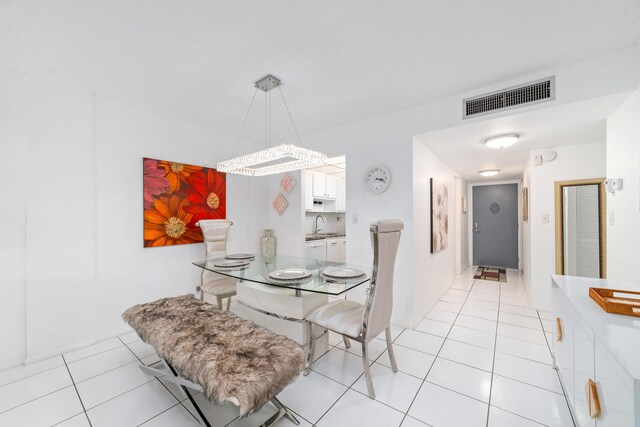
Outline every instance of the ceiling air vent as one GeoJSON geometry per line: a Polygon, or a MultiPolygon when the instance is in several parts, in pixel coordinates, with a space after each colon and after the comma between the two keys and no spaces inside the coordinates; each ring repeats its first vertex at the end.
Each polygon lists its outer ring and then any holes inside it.
{"type": "Polygon", "coordinates": [[[525,84],[496,91],[469,98],[463,100],[463,119],[507,110],[531,105],[544,102],[550,101],[555,99],[555,76],[554,76],[530,82],[525,84]]]}

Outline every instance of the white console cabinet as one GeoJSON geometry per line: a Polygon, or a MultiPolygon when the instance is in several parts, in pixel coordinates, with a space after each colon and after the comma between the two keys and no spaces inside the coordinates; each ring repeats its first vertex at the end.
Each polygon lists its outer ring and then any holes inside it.
{"type": "Polygon", "coordinates": [[[610,314],[602,310],[588,295],[590,287],[621,289],[639,291],[640,287],[627,282],[563,276],[552,276],[552,296],[554,324],[552,342],[554,365],[559,372],[563,387],[569,398],[570,406],[577,424],[581,427],[605,426],[610,427],[640,427],[640,318],[610,314]],[[596,393],[590,397],[586,391],[590,379],[596,384],[596,393]],[[590,410],[598,399],[601,413],[594,417],[590,410]]]}

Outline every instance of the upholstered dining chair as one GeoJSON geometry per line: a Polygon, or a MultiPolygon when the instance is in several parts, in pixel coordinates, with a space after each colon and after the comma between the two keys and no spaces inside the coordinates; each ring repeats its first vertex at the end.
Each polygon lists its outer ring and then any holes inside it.
{"type": "MultiPolygon", "coordinates": [[[[233,223],[232,221],[224,219],[218,220],[201,220],[196,223],[201,229],[203,234],[205,247],[205,256],[207,260],[223,260],[227,254],[226,249],[228,232],[233,223]]],[[[201,279],[201,299],[203,301],[206,293],[215,297],[217,301],[218,308],[223,309],[223,299],[228,298],[226,310],[229,310],[232,296],[236,295],[236,280],[207,270],[203,268],[201,279]]]]}
{"type": "Polygon", "coordinates": [[[386,336],[387,350],[393,371],[397,373],[397,366],[393,352],[390,328],[390,320],[392,312],[393,282],[395,261],[401,233],[403,222],[398,219],[380,220],[371,224],[370,229],[374,257],[372,274],[369,284],[368,295],[364,305],[348,300],[338,300],[317,308],[307,316],[309,336],[309,345],[304,375],[308,375],[314,358],[315,342],[312,332],[313,324],[342,335],[346,346],[350,347],[349,338],[362,344],[362,355],[364,371],[369,397],[375,400],[375,394],[370,372],[368,353],[368,343],[384,331],[386,336]]]}

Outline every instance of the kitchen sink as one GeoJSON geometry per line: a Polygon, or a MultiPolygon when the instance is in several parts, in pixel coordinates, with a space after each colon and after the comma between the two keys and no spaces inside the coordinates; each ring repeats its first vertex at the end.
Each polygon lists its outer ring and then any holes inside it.
{"type": "Polygon", "coordinates": [[[315,234],[306,235],[304,240],[309,241],[318,240],[335,237],[343,237],[346,235],[343,233],[319,233],[315,234]]]}

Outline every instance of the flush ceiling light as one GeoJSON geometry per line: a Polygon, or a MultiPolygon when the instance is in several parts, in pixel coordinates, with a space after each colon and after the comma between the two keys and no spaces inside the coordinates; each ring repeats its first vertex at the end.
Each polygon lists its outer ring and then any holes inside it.
{"type": "Polygon", "coordinates": [[[485,177],[489,177],[497,175],[500,171],[499,169],[487,169],[489,170],[484,170],[477,172],[481,175],[485,177]]]}
{"type": "Polygon", "coordinates": [[[282,83],[281,80],[271,75],[267,75],[253,84],[255,88],[253,97],[241,128],[239,136],[241,135],[255,99],[258,90],[265,92],[265,141],[267,148],[263,150],[222,161],[217,163],[217,170],[221,172],[251,176],[262,176],[275,174],[323,165],[327,158],[325,154],[304,148],[298,132],[280,87],[282,83]],[[277,88],[279,92],[296,134],[299,146],[292,144],[280,144],[271,148],[271,95],[270,91],[277,88]]]}
{"type": "Polygon", "coordinates": [[[508,147],[514,144],[518,141],[520,135],[516,133],[508,133],[510,134],[505,134],[493,136],[485,139],[484,141],[485,145],[491,148],[497,149],[504,148],[508,147]]]}

